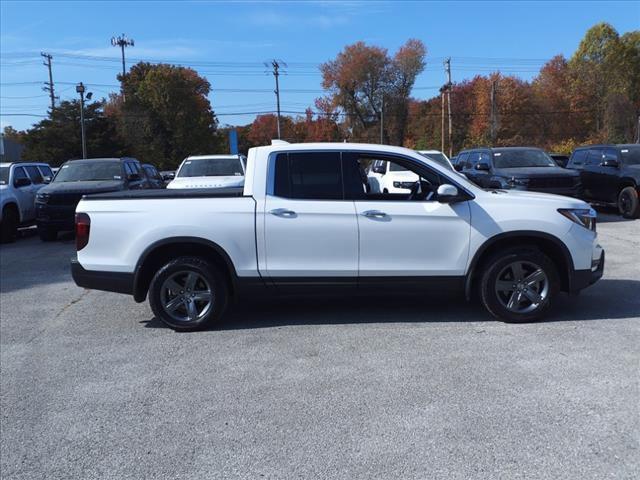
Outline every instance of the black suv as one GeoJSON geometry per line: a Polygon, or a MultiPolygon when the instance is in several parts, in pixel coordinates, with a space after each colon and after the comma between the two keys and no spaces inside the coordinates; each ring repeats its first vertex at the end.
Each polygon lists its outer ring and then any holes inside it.
{"type": "Polygon", "coordinates": [[[530,147],[501,147],[499,148],[479,148],[463,151],[458,154],[455,169],[461,172],[472,181],[483,188],[495,188],[528,190],[576,197],[580,191],[580,176],[577,172],[561,168],[541,149],[530,147]]]}
{"type": "Polygon", "coordinates": [[[576,149],[572,154],[566,168],[577,170],[580,174],[582,181],[585,199],[592,201],[616,205],[620,213],[626,218],[640,218],[640,203],[638,198],[640,193],[640,144],[619,144],[617,145],[599,145],[587,146],[576,149]]]}
{"type": "Polygon", "coordinates": [[[36,221],[40,238],[44,241],[51,241],[56,239],[59,231],[75,229],[75,208],[84,194],[101,193],[121,190],[155,188],[142,170],[138,159],[126,158],[103,158],[66,161],[60,168],[50,184],[40,189],[36,197],[36,221]]]}

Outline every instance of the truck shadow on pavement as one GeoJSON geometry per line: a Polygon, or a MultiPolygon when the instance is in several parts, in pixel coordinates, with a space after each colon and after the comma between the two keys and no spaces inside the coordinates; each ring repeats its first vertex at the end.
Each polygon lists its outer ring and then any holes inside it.
{"type": "MultiPolygon", "coordinates": [[[[465,302],[455,297],[413,297],[405,296],[381,299],[377,297],[355,297],[255,299],[230,306],[221,322],[209,330],[227,330],[269,328],[287,326],[380,323],[427,323],[495,321],[478,302],[465,302]]],[[[640,318],[640,298],[637,294],[640,289],[640,281],[632,280],[603,279],[595,286],[576,297],[561,295],[551,313],[543,322],[607,320],[640,318]]],[[[156,317],[140,322],[148,328],[168,328],[156,317]]]]}

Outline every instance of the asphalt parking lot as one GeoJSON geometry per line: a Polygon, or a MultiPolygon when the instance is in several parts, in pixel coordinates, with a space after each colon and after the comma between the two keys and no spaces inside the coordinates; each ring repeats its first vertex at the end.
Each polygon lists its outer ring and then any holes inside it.
{"type": "Polygon", "coordinates": [[[136,304],[131,297],[77,288],[70,278],[68,260],[75,251],[72,238],[45,244],[28,231],[14,244],[0,246],[0,369],[1,421],[0,470],[2,478],[279,478],[399,478],[406,479],[447,478],[639,478],[640,467],[640,220],[626,221],[605,212],[598,228],[608,258],[604,278],[577,298],[562,297],[548,322],[514,326],[493,321],[479,306],[452,300],[362,299],[358,300],[245,302],[233,309],[218,330],[176,334],[155,320],[147,304],[136,304]]]}

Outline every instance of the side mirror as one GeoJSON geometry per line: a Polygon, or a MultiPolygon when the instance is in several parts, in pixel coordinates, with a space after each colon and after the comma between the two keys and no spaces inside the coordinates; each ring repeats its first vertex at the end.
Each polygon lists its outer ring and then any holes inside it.
{"type": "Polygon", "coordinates": [[[488,163],[482,162],[477,164],[476,164],[474,168],[477,170],[482,171],[488,171],[490,170],[490,166],[488,163]]]}
{"type": "Polygon", "coordinates": [[[601,165],[605,167],[618,168],[619,166],[619,164],[617,160],[613,159],[607,159],[603,161],[601,165]]]}
{"type": "Polygon", "coordinates": [[[127,176],[127,180],[130,181],[139,181],[141,178],[139,174],[137,173],[132,173],[127,176]]]}
{"type": "Polygon", "coordinates": [[[461,164],[456,164],[455,163],[454,168],[456,171],[461,172],[463,169],[463,165],[461,164]]]}
{"type": "Polygon", "coordinates": [[[23,178],[18,178],[14,180],[14,187],[18,188],[31,185],[32,183],[30,180],[30,179],[22,177],[23,178]]]}
{"type": "Polygon", "coordinates": [[[45,184],[49,184],[51,182],[52,178],[49,176],[45,176],[43,177],[43,181],[45,184]]]}
{"type": "Polygon", "coordinates": [[[456,199],[459,195],[459,191],[455,186],[448,184],[443,184],[438,187],[437,192],[437,201],[441,203],[450,203],[456,199]]]}

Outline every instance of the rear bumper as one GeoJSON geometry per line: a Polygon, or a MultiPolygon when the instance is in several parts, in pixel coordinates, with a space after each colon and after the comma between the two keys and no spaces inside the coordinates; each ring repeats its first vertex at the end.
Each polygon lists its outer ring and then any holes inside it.
{"type": "Polygon", "coordinates": [[[599,258],[593,260],[591,269],[579,270],[574,271],[570,280],[570,294],[576,294],[583,289],[597,282],[603,275],[605,263],[605,252],[602,250],[599,258]]]}
{"type": "Polygon", "coordinates": [[[133,295],[134,273],[118,272],[96,271],[84,269],[77,259],[73,258],[71,261],[71,273],[74,281],[79,287],[133,295]]]}

